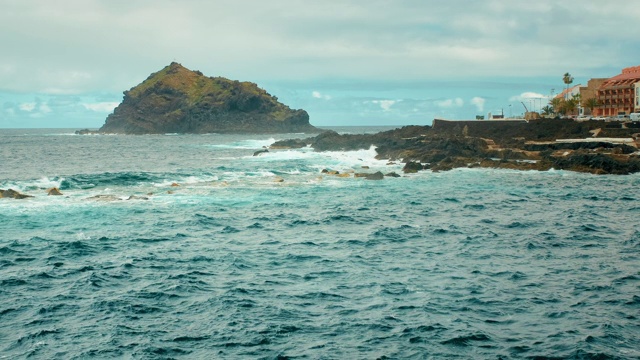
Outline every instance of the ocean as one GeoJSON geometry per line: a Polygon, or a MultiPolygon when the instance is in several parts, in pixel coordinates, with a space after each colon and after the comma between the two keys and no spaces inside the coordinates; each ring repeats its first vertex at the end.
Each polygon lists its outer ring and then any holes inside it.
{"type": "MultiPolygon", "coordinates": [[[[522,171],[472,168],[402,175],[401,164],[375,159],[375,149],[346,152],[315,152],[310,148],[271,151],[253,157],[254,152],[280,139],[310,137],[304,134],[248,135],[74,135],[70,129],[0,129],[0,189],[13,189],[35,197],[26,199],[0,199],[0,359],[565,359],[640,359],[640,175],[602,176],[561,171],[522,171]],[[395,172],[404,176],[377,181],[323,174],[323,169],[351,172],[395,172]],[[63,196],[47,196],[46,189],[58,186],[63,196]]],[[[383,128],[344,128],[338,132],[377,132],[383,128]]]]}

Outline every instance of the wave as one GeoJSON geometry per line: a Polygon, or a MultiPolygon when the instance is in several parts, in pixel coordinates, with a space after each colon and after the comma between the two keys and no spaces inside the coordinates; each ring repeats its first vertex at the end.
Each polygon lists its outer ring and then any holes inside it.
{"type": "Polygon", "coordinates": [[[481,333],[475,333],[473,334],[468,334],[462,335],[452,338],[446,340],[441,342],[442,344],[446,345],[461,346],[459,347],[469,346],[476,342],[487,342],[493,340],[485,334],[481,333]]]}
{"type": "Polygon", "coordinates": [[[193,184],[204,183],[218,180],[218,176],[208,172],[196,173],[162,173],[140,172],[103,172],[105,173],[87,174],[78,174],[64,177],[60,176],[44,177],[37,179],[18,181],[8,181],[0,182],[0,188],[7,189],[11,188],[17,191],[24,192],[47,189],[55,187],[61,190],[81,190],[97,188],[120,187],[128,187],[148,185],[159,187],[163,187],[170,186],[174,184],[193,184]]]}
{"type": "Polygon", "coordinates": [[[60,188],[62,183],[66,179],[63,177],[56,176],[52,177],[43,177],[36,179],[26,180],[22,181],[8,180],[4,181],[0,181],[0,189],[13,189],[20,192],[24,192],[42,189],[48,189],[54,187],[60,188]]]}
{"type": "Polygon", "coordinates": [[[233,142],[225,144],[217,144],[209,145],[209,147],[221,149],[260,149],[265,148],[276,142],[276,138],[271,138],[267,139],[247,139],[233,142]]]}
{"type": "Polygon", "coordinates": [[[386,171],[397,171],[401,168],[402,164],[398,164],[394,167],[389,164],[388,160],[381,160],[376,158],[377,153],[374,145],[368,149],[349,151],[330,151],[316,152],[311,148],[308,147],[294,150],[273,150],[263,153],[258,156],[248,155],[243,158],[243,160],[268,164],[272,163],[281,164],[295,164],[298,170],[320,173],[323,169],[335,170],[340,172],[351,171],[373,171],[377,170],[386,171]]]}
{"type": "Polygon", "coordinates": [[[60,187],[61,190],[77,189],[86,189],[98,187],[119,186],[133,186],[155,181],[159,180],[157,176],[153,174],[140,172],[131,172],[115,173],[105,172],[107,173],[93,174],[85,174],[75,175],[67,178],[61,182],[60,187]]]}

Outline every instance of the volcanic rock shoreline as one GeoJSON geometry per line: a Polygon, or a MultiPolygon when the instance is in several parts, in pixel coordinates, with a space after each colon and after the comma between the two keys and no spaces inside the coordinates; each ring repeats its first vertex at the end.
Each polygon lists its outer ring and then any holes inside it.
{"type": "Polygon", "coordinates": [[[405,162],[404,172],[408,173],[422,170],[443,171],[464,167],[474,167],[545,171],[552,169],[598,174],[628,174],[640,172],[640,155],[635,141],[640,134],[640,124],[630,123],[626,125],[606,123],[602,121],[577,122],[563,119],[541,119],[528,121],[456,121],[434,120],[434,126],[408,126],[375,134],[339,134],[334,131],[327,131],[317,136],[304,139],[282,140],[271,145],[271,149],[296,148],[311,146],[316,151],[349,151],[376,147],[377,158],[405,162]]]}

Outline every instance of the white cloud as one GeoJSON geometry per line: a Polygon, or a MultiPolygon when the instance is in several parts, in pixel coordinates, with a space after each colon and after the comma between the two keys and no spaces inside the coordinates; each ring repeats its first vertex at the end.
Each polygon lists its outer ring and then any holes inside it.
{"type": "Polygon", "coordinates": [[[45,103],[41,103],[38,108],[40,112],[44,114],[49,113],[52,111],[50,107],[45,103]]]}
{"type": "Polygon", "coordinates": [[[312,79],[337,77],[355,79],[471,79],[475,77],[548,76],[569,71],[577,77],[616,75],[609,70],[618,70],[640,54],[638,42],[640,8],[632,1],[603,2],[596,0],[539,1],[528,3],[494,0],[486,3],[452,0],[448,2],[428,1],[396,1],[374,0],[370,2],[329,0],[322,2],[287,0],[268,2],[249,0],[201,2],[196,0],[143,2],[111,2],[95,0],[51,2],[20,0],[4,4],[0,17],[0,43],[7,44],[0,55],[0,90],[35,92],[47,89],[62,94],[98,91],[122,91],[134,86],[148,75],[175,60],[211,76],[224,76],[240,80],[259,81],[266,79],[312,79]],[[214,57],[209,55],[223,48],[226,56],[214,57]],[[616,31],[620,22],[626,25],[625,32],[616,31]],[[595,50],[608,56],[591,56],[595,50]],[[255,66],[255,58],[260,58],[262,66],[255,66]],[[216,14],[217,21],[210,21],[210,14],[216,14]],[[504,20],[496,27],[496,19],[504,20]],[[226,31],[231,26],[238,31],[226,31]]]}
{"type": "Polygon", "coordinates": [[[537,99],[545,99],[549,98],[549,96],[538,93],[532,92],[525,92],[518,95],[517,95],[510,97],[509,101],[516,102],[532,100],[537,99]]]}
{"type": "Polygon", "coordinates": [[[19,105],[19,109],[23,111],[30,112],[31,112],[35,109],[36,105],[36,103],[32,102],[30,103],[22,103],[19,105]]]}
{"type": "Polygon", "coordinates": [[[485,111],[484,110],[484,105],[486,101],[484,98],[478,97],[473,97],[470,102],[471,104],[476,106],[478,111],[481,112],[485,111]]]}
{"type": "Polygon", "coordinates": [[[434,103],[439,107],[444,108],[452,108],[457,107],[457,108],[461,107],[465,104],[464,103],[463,99],[459,98],[455,98],[453,99],[439,100],[434,103]]]}
{"type": "Polygon", "coordinates": [[[402,101],[400,100],[373,100],[372,103],[377,104],[384,110],[382,111],[390,111],[390,108],[399,101],[402,101]]]}
{"type": "Polygon", "coordinates": [[[119,104],[120,103],[114,102],[101,102],[97,103],[82,103],[82,106],[86,109],[91,111],[108,113],[114,110],[119,104]]]}
{"type": "Polygon", "coordinates": [[[313,91],[312,93],[312,97],[314,98],[321,99],[330,100],[331,98],[332,97],[328,95],[324,95],[317,91],[313,91]]]}

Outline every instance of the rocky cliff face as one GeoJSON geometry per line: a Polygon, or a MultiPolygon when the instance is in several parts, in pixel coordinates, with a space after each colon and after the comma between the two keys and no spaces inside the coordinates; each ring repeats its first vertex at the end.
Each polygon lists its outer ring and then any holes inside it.
{"type": "Polygon", "coordinates": [[[99,129],[100,133],[143,134],[172,133],[259,133],[320,132],[309,123],[309,116],[305,110],[293,110],[253,83],[234,81],[219,77],[207,77],[198,71],[192,71],[175,62],[151,75],[145,81],[124,93],[124,98],[120,105],[108,116],[104,125],[99,129]]]}

